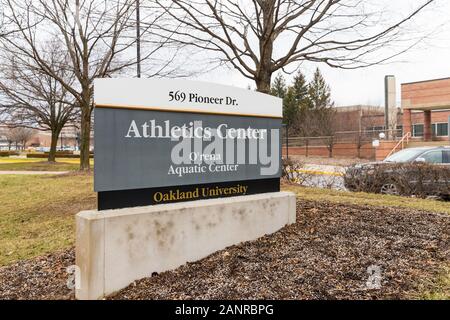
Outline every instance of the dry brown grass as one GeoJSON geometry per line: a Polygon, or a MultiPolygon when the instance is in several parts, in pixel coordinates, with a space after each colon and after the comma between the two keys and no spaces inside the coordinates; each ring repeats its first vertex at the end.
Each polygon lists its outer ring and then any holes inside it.
{"type": "Polygon", "coordinates": [[[81,210],[96,208],[96,196],[93,191],[92,180],[92,175],[69,174],[62,176],[4,175],[0,175],[0,265],[4,265],[19,259],[25,259],[70,246],[74,244],[74,215],[81,210]]]}

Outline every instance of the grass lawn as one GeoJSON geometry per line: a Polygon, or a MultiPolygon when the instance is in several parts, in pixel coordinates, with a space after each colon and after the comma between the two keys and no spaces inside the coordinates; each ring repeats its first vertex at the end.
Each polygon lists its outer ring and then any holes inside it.
{"type": "Polygon", "coordinates": [[[432,279],[428,285],[429,289],[425,290],[423,288],[421,293],[418,297],[419,299],[428,300],[450,300],[450,266],[443,269],[441,275],[436,279],[432,279]]]}
{"type": "MultiPolygon", "coordinates": [[[[60,249],[66,248],[74,244],[74,215],[82,210],[96,208],[96,195],[93,191],[93,182],[92,175],[82,174],[41,176],[35,175],[0,175],[0,266],[9,264],[16,260],[27,259],[60,249]]],[[[283,185],[281,189],[292,191],[301,199],[342,203],[409,208],[450,214],[450,203],[431,200],[416,199],[393,196],[358,193],[283,185]]],[[[431,292],[425,292],[423,298],[432,298],[447,297],[450,284],[450,268],[448,272],[444,272],[441,278],[436,280],[436,289],[431,292]]],[[[31,167],[34,161],[25,163],[31,167]]]]}
{"type": "MultiPolygon", "coordinates": [[[[0,171],[76,171],[79,167],[79,159],[69,158],[58,158],[56,163],[50,163],[44,160],[46,159],[32,158],[23,159],[15,158],[6,158],[0,157],[0,171]]],[[[93,165],[93,161],[91,158],[91,165],[93,165]]]]}
{"type": "Polygon", "coordinates": [[[320,201],[325,201],[338,203],[359,204],[363,205],[380,206],[407,208],[422,210],[441,213],[446,213],[450,214],[450,202],[406,197],[394,196],[359,192],[359,193],[326,189],[312,188],[306,188],[293,185],[283,185],[282,189],[286,191],[291,191],[297,194],[297,198],[320,201]]]}
{"type": "Polygon", "coordinates": [[[35,176],[37,175],[0,175],[0,266],[7,264],[19,259],[26,259],[69,246],[74,244],[74,215],[82,209],[96,208],[96,197],[92,187],[92,175],[35,176]]]}

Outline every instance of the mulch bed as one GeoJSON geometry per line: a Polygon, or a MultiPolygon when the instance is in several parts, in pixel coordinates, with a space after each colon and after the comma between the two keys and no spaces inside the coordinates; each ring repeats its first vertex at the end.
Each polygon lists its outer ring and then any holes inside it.
{"type": "MultiPolygon", "coordinates": [[[[189,263],[175,270],[137,281],[109,298],[114,299],[387,299],[405,299],[414,297],[420,284],[425,284],[436,277],[444,265],[450,262],[450,216],[409,209],[388,208],[306,201],[298,202],[297,222],[272,235],[225,249],[195,263],[189,263]],[[381,267],[381,289],[368,289],[365,284],[369,276],[366,269],[372,265],[381,267]]],[[[69,249],[38,258],[20,262],[0,269],[0,299],[73,299],[73,292],[66,287],[67,278],[66,267],[75,263],[73,249],[69,249]]]]}
{"type": "Polygon", "coordinates": [[[58,251],[48,255],[28,260],[23,260],[9,266],[0,268],[0,299],[23,299],[27,300],[34,299],[74,299],[74,292],[67,287],[67,282],[69,274],[66,272],[66,268],[75,263],[75,257],[74,248],[62,251],[58,251]]]}

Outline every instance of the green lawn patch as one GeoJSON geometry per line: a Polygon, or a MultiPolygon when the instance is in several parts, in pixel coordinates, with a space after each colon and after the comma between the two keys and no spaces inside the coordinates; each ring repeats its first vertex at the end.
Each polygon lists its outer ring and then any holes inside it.
{"type": "Polygon", "coordinates": [[[70,246],[74,244],[74,215],[81,210],[96,208],[96,197],[93,191],[92,175],[73,175],[53,176],[19,175],[0,175],[0,265],[4,265],[20,259],[25,259],[70,246]]]}
{"type": "Polygon", "coordinates": [[[415,298],[426,300],[450,300],[450,263],[449,266],[444,268],[440,276],[436,279],[431,280],[429,284],[423,284],[421,292],[418,296],[412,296],[415,298]],[[427,287],[428,289],[422,289],[427,287]]]}
{"type": "Polygon", "coordinates": [[[281,188],[286,191],[291,191],[295,193],[298,198],[319,201],[325,201],[339,203],[358,204],[376,206],[382,206],[406,208],[416,209],[421,210],[440,213],[446,213],[450,214],[450,202],[441,201],[429,199],[425,199],[406,197],[385,195],[359,192],[357,193],[353,192],[314,188],[309,188],[293,185],[284,184],[281,188]]]}

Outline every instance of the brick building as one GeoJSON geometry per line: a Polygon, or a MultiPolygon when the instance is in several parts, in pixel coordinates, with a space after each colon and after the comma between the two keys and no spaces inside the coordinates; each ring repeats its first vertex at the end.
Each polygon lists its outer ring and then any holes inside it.
{"type": "MultiPolygon", "coordinates": [[[[66,126],[61,132],[58,139],[57,146],[59,148],[69,148],[76,149],[78,146],[78,140],[79,130],[74,126],[66,126]]],[[[51,142],[51,133],[48,131],[43,131],[35,130],[35,133],[32,138],[28,141],[26,146],[27,148],[31,147],[50,148],[51,142]]],[[[6,126],[0,124],[0,150],[7,150],[11,147],[14,148],[14,144],[11,145],[7,137],[7,133],[10,129],[6,126]]],[[[91,149],[93,146],[93,131],[91,134],[91,149]]]]}
{"type": "MultiPolygon", "coordinates": [[[[412,140],[437,141],[445,141],[449,140],[449,125],[450,109],[444,109],[430,110],[431,137],[425,138],[425,130],[426,112],[417,110],[410,110],[406,109],[406,119],[403,111],[398,107],[397,118],[397,129],[396,134],[401,137],[407,132],[411,132],[412,140]],[[404,121],[410,120],[410,124],[406,123],[406,131],[404,121]]],[[[386,131],[385,122],[384,108],[375,106],[357,105],[337,108],[337,131],[386,131]]]]}
{"type": "Polygon", "coordinates": [[[439,79],[416,82],[402,84],[401,89],[401,94],[403,113],[402,123],[404,132],[410,132],[416,137],[420,136],[425,141],[431,141],[436,138],[444,140],[449,140],[450,104],[450,78],[439,79]]]}
{"type": "MultiPolygon", "coordinates": [[[[385,81],[385,106],[375,106],[361,105],[337,107],[336,119],[334,123],[334,134],[332,140],[325,137],[292,137],[289,141],[289,155],[318,156],[354,157],[381,160],[393,153],[407,147],[426,145],[448,145],[450,141],[450,78],[431,80],[401,84],[401,105],[396,104],[395,81],[395,76],[386,76],[385,81]],[[384,133],[386,138],[380,139],[380,133],[384,133]],[[379,140],[377,144],[372,143],[376,140],[379,140]]],[[[286,156],[288,149],[284,147],[283,151],[286,156]]]]}

